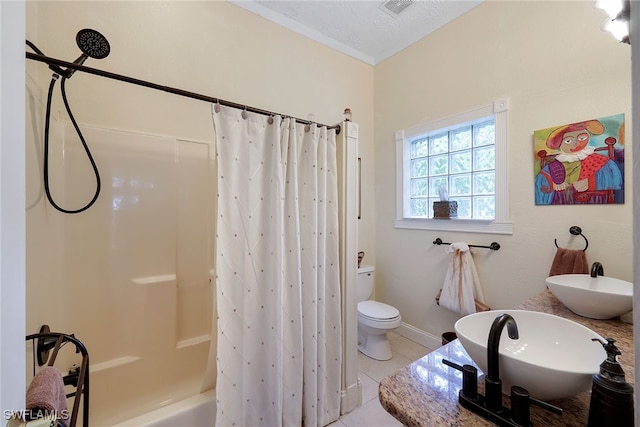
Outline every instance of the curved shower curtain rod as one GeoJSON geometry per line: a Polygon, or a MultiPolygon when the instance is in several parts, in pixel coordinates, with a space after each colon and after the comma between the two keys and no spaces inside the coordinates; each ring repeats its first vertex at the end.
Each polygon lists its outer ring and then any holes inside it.
{"type": "Polygon", "coordinates": [[[211,103],[218,104],[268,116],[279,115],[285,117],[291,117],[300,123],[309,125],[314,123],[329,129],[336,129],[336,133],[339,134],[341,129],[340,125],[329,126],[311,121],[297,118],[283,114],[260,109],[209,96],[172,87],[160,85],[155,83],[126,76],[86,66],[49,57],[44,55],[26,52],[26,58],[51,65],[61,66],[75,70],[141,86],[211,103]]]}

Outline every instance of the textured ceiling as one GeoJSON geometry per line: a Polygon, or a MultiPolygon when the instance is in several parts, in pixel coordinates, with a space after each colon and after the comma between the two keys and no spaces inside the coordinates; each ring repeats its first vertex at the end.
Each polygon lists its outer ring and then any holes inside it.
{"type": "MultiPolygon", "coordinates": [[[[231,0],[234,4],[342,52],[372,65],[379,63],[442,26],[480,4],[484,0],[415,0],[398,15],[392,16],[382,5],[389,2],[379,0],[362,0],[340,1],[333,0],[317,1],[307,0],[289,1],[273,0],[265,1],[243,0],[231,0]]],[[[408,0],[390,1],[392,7],[400,3],[408,3],[408,0]]]]}

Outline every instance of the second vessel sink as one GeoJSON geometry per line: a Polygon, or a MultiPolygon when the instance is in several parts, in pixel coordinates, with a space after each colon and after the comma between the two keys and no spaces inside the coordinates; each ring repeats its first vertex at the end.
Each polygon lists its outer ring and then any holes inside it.
{"type": "Polygon", "coordinates": [[[567,274],[548,277],[546,281],[548,287],[558,300],[573,312],[582,316],[595,319],[608,319],[616,317],[631,311],[633,307],[633,283],[606,276],[598,276],[594,278],[587,274],[567,274]]]}
{"type": "Polygon", "coordinates": [[[493,310],[469,315],[458,320],[455,324],[455,330],[460,342],[471,358],[486,375],[487,371],[487,344],[490,328],[495,318],[503,313],[510,314],[516,322],[519,332],[519,338],[515,340],[510,339],[505,332],[500,339],[499,358],[500,377],[503,383],[502,392],[508,394],[513,384],[527,389],[532,396],[542,400],[550,400],[568,397],[590,389],[592,382],[592,375],[599,372],[599,366],[606,357],[606,353],[598,342],[593,342],[592,338],[604,339],[589,328],[567,319],[545,313],[522,310],[493,310]]]}

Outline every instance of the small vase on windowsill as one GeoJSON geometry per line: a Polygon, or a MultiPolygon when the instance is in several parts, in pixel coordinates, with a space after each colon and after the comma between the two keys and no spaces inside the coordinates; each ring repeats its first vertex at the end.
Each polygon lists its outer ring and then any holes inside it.
{"type": "Polygon", "coordinates": [[[434,219],[448,219],[457,218],[457,201],[435,201],[433,203],[434,219]]]}

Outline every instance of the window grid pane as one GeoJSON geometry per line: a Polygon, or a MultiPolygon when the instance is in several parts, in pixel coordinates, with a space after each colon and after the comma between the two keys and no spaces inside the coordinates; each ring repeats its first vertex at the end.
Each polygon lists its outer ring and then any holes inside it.
{"type": "Polygon", "coordinates": [[[434,155],[439,154],[448,153],[449,150],[448,133],[444,133],[442,134],[436,135],[429,137],[429,144],[430,154],[434,155]]]}
{"type": "Polygon", "coordinates": [[[411,146],[411,158],[423,157],[429,155],[428,146],[428,138],[424,138],[412,141],[411,146]]]}
{"type": "Polygon", "coordinates": [[[428,158],[424,157],[411,160],[411,178],[424,177],[428,177],[428,158]]]}
{"type": "Polygon", "coordinates": [[[411,197],[422,196],[428,196],[428,179],[411,179],[411,197]]]}
{"type": "Polygon", "coordinates": [[[470,219],[472,218],[471,214],[472,210],[472,201],[470,197],[458,197],[454,199],[456,200],[458,205],[457,212],[458,218],[465,219],[470,219]]]}
{"type": "Polygon", "coordinates": [[[454,174],[457,173],[472,172],[472,156],[471,150],[465,150],[451,153],[449,157],[451,165],[450,166],[450,173],[454,174]]]}
{"type": "Polygon", "coordinates": [[[467,149],[471,148],[472,144],[472,126],[467,126],[450,131],[450,150],[455,151],[467,149]]]}
{"type": "Polygon", "coordinates": [[[477,171],[480,170],[495,170],[495,146],[492,145],[479,148],[474,148],[473,153],[473,169],[477,171]]]}
{"type": "Polygon", "coordinates": [[[495,126],[494,119],[471,125],[464,125],[446,132],[436,132],[431,135],[420,137],[410,142],[410,166],[409,217],[433,218],[433,202],[439,201],[439,190],[443,185],[449,194],[450,200],[458,202],[458,218],[467,219],[495,219],[495,126]]]}
{"type": "Polygon", "coordinates": [[[473,195],[491,195],[495,194],[495,174],[491,172],[473,173],[473,195]]]}
{"type": "Polygon", "coordinates": [[[489,197],[473,197],[473,218],[478,219],[491,219],[495,218],[495,196],[489,197]]]}
{"type": "Polygon", "coordinates": [[[428,202],[429,199],[412,199],[410,206],[412,216],[419,217],[429,217],[430,211],[429,207],[430,205],[428,202]]]}
{"type": "Polygon", "coordinates": [[[473,143],[474,147],[486,145],[494,145],[495,137],[495,127],[494,120],[490,120],[482,123],[477,124],[473,126],[473,143]]]}
{"type": "Polygon", "coordinates": [[[451,177],[450,196],[468,196],[472,195],[472,183],[471,174],[460,174],[458,175],[452,175],[451,177]]]}
{"type": "Polygon", "coordinates": [[[444,175],[448,174],[449,170],[448,166],[449,160],[449,156],[447,153],[446,155],[430,156],[430,176],[440,175],[444,175]]]}

